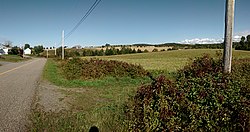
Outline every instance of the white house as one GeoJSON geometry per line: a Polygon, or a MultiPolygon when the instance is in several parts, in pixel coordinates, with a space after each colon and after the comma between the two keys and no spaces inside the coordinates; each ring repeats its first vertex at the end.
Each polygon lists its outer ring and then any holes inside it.
{"type": "Polygon", "coordinates": [[[5,53],[3,54],[8,54],[8,50],[10,49],[6,48],[4,49],[3,49],[5,53]]]}
{"type": "Polygon", "coordinates": [[[31,49],[28,48],[24,50],[24,54],[26,55],[30,55],[31,53],[31,49]]]}
{"type": "Polygon", "coordinates": [[[0,55],[3,55],[8,54],[8,50],[10,49],[7,48],[3,48],[5,49],[0,49],[0,55]]]}

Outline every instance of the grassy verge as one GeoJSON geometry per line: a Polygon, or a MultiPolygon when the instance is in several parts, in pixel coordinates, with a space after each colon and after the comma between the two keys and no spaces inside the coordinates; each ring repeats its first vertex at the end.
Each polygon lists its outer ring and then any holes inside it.
{"type": "Polygon", "coordinates": [[[71,81],[64,79],[57,68],[57,64],[53,59],[49,59],[45,65],[43,77],[48,80],[54,84],[65,88],[66,89],[61,91],[71,100],[70,105],[70,111],[50,112],[45,112],[38,105],[33,111],[32,123],[34,124],[32,130],[61,131],[71,131],[88,130],[92,126],[97,126],[102,131],[125,131],[125,127],[123,124],[124,113],[123,112],[124,104],[127,99],[134,94],[138,86],[142,85],[141,84],[150,82],[150,78],[137,78],[133,79],[128,77],[119,78],[109,77],[103,79],[97,80],[91,80],[87,81],[75,80],[71,81]]]}
{"type": "Polygon", "coordinates": [[[17,55],[3,55],[1,56],[0,57],[0,61],[13,62],[18,62],[27,60],[27,58],[23,58],[17,55]]]}

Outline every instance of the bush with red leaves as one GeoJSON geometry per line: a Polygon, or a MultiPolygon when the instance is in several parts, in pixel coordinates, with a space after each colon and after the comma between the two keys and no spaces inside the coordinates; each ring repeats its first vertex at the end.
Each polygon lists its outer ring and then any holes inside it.
{"type": "Polygon", "coordinates": [[[110,60],[90,59],[90,60],[85,59],[85,60],[78,58],[74,58],[70,60],[66,60],[65,62],[61,63],[61,66],[62,72],[65,77],[66,78],[70,80],[76,79],[80,79],[84,80],[89,79],[97,79],[109,76],[117,77],[121,77],[128,76],[133,78],[138,77],[142,77],[147,75],[147,71],[143,69],[140,65],[129,64],[129,63],[111,60],[110,60]]]}
{"type": "Polygon", "coordinates": [[[233,72],[231,75],[227,74],[223,74],[221,60],[212,59],[209,55],[204,55],[203,57],[197,58],[190,64],[184,67],[182,70],[178,71],[175,81],[171,81],[162,76],[160,76],[153,81],[152,84],[143,86],[139,88],[136,94],[127,104],[125,112],[126,116],[126,123],[128,124],[129,130],[134,131],[250,131],[250,116],[249,93],[246,93],[249,88],[246,84],[245,80],[239,77],[235,77],[236,75],[241,76],[246,79],[249,78],[249,69],[250,63],[237,63],[237,66],[234,65],[233,72]]]}

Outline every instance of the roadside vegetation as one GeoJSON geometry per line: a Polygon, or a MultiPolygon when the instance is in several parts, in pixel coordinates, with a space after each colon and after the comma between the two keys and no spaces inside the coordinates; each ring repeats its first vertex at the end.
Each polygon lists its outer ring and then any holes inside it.
{"type": "Polygon", "coordinates": [[[0,57],[0,61],[13,62],[18,62],[28,60],[28,58],[22,58],[21,56],[17,55],[1,55],[0,57]]]}
{"type": "Polygon", "coordinates": [[[86,80],[74,79],[67,79],[63,73],[61,68],[60,63],[67,63],[65,62],[59,62],[55,60],[49,59],[45,65],[43,77],[47,79],[54,84],[66,88],[62,91],[71,101],[69,105],[70,109],[69,111],[50,112],[46,112],[38,105],[34,107],[32,121],[34,124],[33,128],[30,128],[34,131],[38,130],[45,131],[73,131],[88,130],[91,126],[95,125],[99,127],[101,131],[111,131],[120,130],[124,129],[123,126],[124,113],[123,115],[124,103],[128,98],[128,97],[134,95],[131,93],[135,93],[136,89],[139,85],[144,84],[150,82],[150,79],[146,77],[135,77],[131,78],[130,76],[116,77],[108,76],[104,78],[98,79],[90,79],[86,80]]]}
{"type": "MultiPolygon", "coordinates": [[[[233,75],[225,75],[221,73],[221,64],[220,58],[216,54],[216,50],[208,50],[184,50],[146,53],[129,55],[107,56],[96,57],[93,59],[87,57],[63,61],[49,59],[45,65],[43,77],[52,83],[63,88],[62,92],[69,98],[69,102],[70,110],[64,110],[57,112],[45,112],[42,107],[36,106],[33,110],[32,120],[33,124],[32,131],[88,131],[90,127],[95,125],[102,131],[149,131],[174,130],[178,131],[209,130],[213,131],[220,130],[249,130],[249,94],[250,81],[248,77],[249,73],[249,59],[250,52],[244,51],[234,51],[233,75]],[[87,72],[80,68],[86,67],[88,63],[92,68],[96,62],[102,62],[130,66],[139,65],[143,66],[132,70],[144,71],[142,72],[133,72],[133,73],[144,73],[145,70],[150,73],[145,76],[141,74],[137,76],[130,76],[130,74],[122,74],[122,76],[112,76],[113,74],[99,76],[84,77],[85,74],[80,74],[76,71],[87,72]],[[71,70],[74,74],[68,76],[71,70]],[[211,55],[204,56],[204,53],[211,55]]],[[[98,69],[93,68],[92,71],[99,70],[101,67],[95,67],[98,69]]]]}
{"type": "Polygon", "coordinates": [[[111,60],[91,59],[87,60],[87,59],[74,58],[72,59],[61,62],[60,66],[62,70],[62,72],[65,78],[69,80],[78,79],[83,80],[94,79],[98,79],[108,77],[129,77],[133,78],[140,77],[144,77],[147,73],[147,71],[145,70],[139,65],[130,64],[125,62],[111,60]]]}
{"type": "Polygon", "coordinates": [[[250,112],[249,114],[250,106],[250,87],[249,83],[250,79],[245,75],[250,73],[250,59],[238,60],[234,61],[233,70],[231,74],[223,74],[221,59],[214,59],[207,55],[203,55],[205,56],[196,58],[192,63],[187,65],[182,69],[178,71],[175,80],[170,80],[163,76],[158,77],[149,85],[145,85],[139,88],[135,96],[131,98],[126,107],[126,119],[128,126],[128,130],[133,131],[250,131],[250,112]]]}

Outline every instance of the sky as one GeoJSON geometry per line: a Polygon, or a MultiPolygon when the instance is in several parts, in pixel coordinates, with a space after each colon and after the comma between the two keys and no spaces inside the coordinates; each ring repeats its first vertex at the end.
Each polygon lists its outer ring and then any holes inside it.
{"type": "MultiPolygon", "coordinates": [[[[155,44],[176,42],[185,43],[196,43],[219,42],[223,41],[224,34],[225,4],[226,0],[102,0],[96,8],[78,28],[72,35],[65,40],[65,44],[70,47],[75,45],[88,46],[98,46],[105,45],[106,43],[114,45],[119,44],[131,44],[142,43],[155,44]]],[[[0,0],[0,43],[8,40],[13,42],[13,44],[18,46],[27,43],[33,46],[42,44],[46,47],[59,46],[61,39],[63,29],[65,34],[69,33],[85,14],[96,0],[0,0]]],[[[236,39],[246,35],[250,34],[250,0],[236,0],[235,9],[235,16],[234,35],[236,39]]]]}

